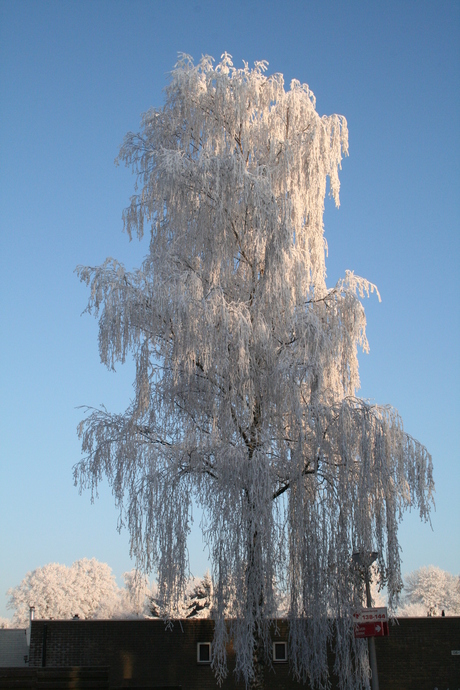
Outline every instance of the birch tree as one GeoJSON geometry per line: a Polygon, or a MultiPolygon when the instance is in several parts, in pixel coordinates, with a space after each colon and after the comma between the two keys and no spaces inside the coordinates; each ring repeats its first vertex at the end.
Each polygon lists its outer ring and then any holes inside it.
{"type": "Polygon", "coordinates": [[[187,541],[193,500],[203,508],[203,535],[209,551],[213,579],[215,631],[211,664],[219,682],[227,675],[226,645],[231,635],[236,655],[236,672],[251,688],[262,687],[264,667],[271,664],[270,622],[276,616],[275,583],[287,594],[290,620],[289,658],[294,676],[319,688],[328,686],[327,644],[333,644],[342,689],[368,686],[366,647],[353,639],[351,611],[362,598],[362,585],[349,568],[353,551],[378,551],[379,578],[386,583],[391,604],[402,587],[397,525],[405,508],[416,506],[422,519],[428,519],[433,489],[431,458],[423,446],[405,433],[398,411],[359,400],[358,348],[368,351],[362,298],[377,290],[373,284],[349,271],[335,286],[327,287],[323,214],[327,185],[334,203],[339,206],[339,169],[348,149],[347,122],[341,115],[319,116],[310,87],[293,80],[287,90],[281,74],[266,75],[267,62],[236,69],[227,53],[218,64],[205,55],[196,66],[188,55],[180,55],[166,90],[164,106],[144,113],[139,133],[128,133],[117,160],[133,168],[137,190],[123,216],[128,237],[149,235],[149,249],[140,268],[131,272],[111,257],[100,267],[78,267],[80,278],[91,288],[87,311],[98,317],[100,358],[109,369],[132,355],[136,366],[133,398],[123,415],[111,413],[105,408],[91,409],[79,428],[84,459],[75,467],[75,484],[95,493],[103,476],[111,486],[140,568],[158,573],[160,598],[170,607],[181,602],[188,575],[187,541]],[[224,622],[227,609],[235,613],[230,628],[224,622]]]}

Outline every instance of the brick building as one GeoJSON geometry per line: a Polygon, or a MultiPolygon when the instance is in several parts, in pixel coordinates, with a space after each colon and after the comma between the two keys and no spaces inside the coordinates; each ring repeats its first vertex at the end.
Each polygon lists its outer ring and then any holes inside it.
{"type": "MultiPolygon", "coordinates": [[[[32,621],[29,669],[18,669],[26,683],[22,687],[45,687],[51,680],[57,688],[160,688],[172,690],[213,690],[218,687],[209,664],[209,648],[213,635],[213,621],[203,619],[182,621],[175,624],[172,631],[166,630],[162,620],[144,620],[32,621]]],[[[390,626],[390,637],[376,639],[376,644],[380,686],[381,690],[460,690],[460,618],[401,619],[398,625],[390,626]]],[[[293,680],[289,672],[289,661],[274,663],[272,670],[267,670],[265,685],[267,690],[292,690],[304,687],[293,680]]],[[[230,674],[222,686],[223,690],[241,690],[245,686],[236,684],[232,672],[234,661],[232,649],[228,648],[230,674]]],[[[278,635],[272,638],[277,644],[287,641],[288,630],[286,620],[278,624],[278,635]]],[[[7,675],[0,670],[0,687],[7,688],[7,675]]],[[[282,643],[277,650],[278,657],[283,659],[284,647],[282,643]]]]}

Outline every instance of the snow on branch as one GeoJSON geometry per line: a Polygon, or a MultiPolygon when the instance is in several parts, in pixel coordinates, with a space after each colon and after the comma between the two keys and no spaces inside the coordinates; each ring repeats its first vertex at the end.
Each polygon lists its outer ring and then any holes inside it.
{"type": "Polygon", "coordinates": [[[359,387],[358,348],[368,351],[363,298],[378,290],[372,283],[349,272],[332,288],[327,288],[323,216],[328,177],[333,200],[339,206],[339,170],[348,150],[347,122],[341,115],[318,116],[310,87],[294,80],[287,91],[281,74],[268,75],[266,62],[237,69],[226,52],[217,65],[208,55],[195,64],[189,55],[180,55],[167,88],[165,104],[143,114],[140,132],[126,137],[117,159],[133,169],[137,187],[123,218],[128,235],[150,233],[149,248],[142,266],[131,274],[112,258],[97,268],[78,268],[79,276],[91,288],[88,311],[99,318],[99,345],[102,362],[110,368],[132,355],[137,368],[133,399],[123,415],[90,409],[79,430],[84,457],[75,469],[75,484],[95,491],[101,478],[107,477],[131,538],[131,551],[142,568],[158,571],[161,604],[177,611],[188,577],[187,543],[193,500],[203,508],[203,533],[213,567],[215,632],[212,663],[218,680],[225,678],[228,634],[233,636],[238,674],[255,689],[265,660],[270,659],[269,624],[277,612],[280,590],[291,616],[290,656],[294,675],[320,688],[328,685],[327,644],[335,639],[337,675],[349,690],[368,686],[368,667],[362,645],[352,637],[351,613],[363,594],[349,567],[355,550],[378,551],[379,582],[387,584],[391,604],[396,603],[402,586],[397,526],[405,509],[414,506],[428,520],[433,491],[431,458],[425,448],[405,433],[399,414],[391,408],[372,405],[356,397],[359,387]],[[230,632],[224,621],[229,610],[235,620],[230,632]]]}

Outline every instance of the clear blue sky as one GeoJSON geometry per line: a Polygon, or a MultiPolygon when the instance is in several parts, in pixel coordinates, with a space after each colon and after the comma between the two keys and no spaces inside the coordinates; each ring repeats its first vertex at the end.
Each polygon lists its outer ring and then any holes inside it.
{"type": "MultiPolygon", "coordinates": [[[[36,2],[0,1],[0,278],[1,282],[0,481],[0,615],[7,615],[5,590],[19,583],[27,571],[52,561],[70,564],[77,558],[94,557],[111,565],[117,577],[130,568],[127,534],[116,532],[117,514],[107,484],[94,506],[72,486],[72,467],[81,457],[76,427],[83,414],[78,405],[105,403],[110,410],[124,410],[130,397],[133,368],[128,364],[113,375],[99,364],[96,321],[82,314],[88,294],[73,272],[77,264],[97,265],[111,255],[134,267],[146,249],[122,233],[121,214],[134,187],[130,172],[112,164],[126,131],[138,129],[141,112],[162,104],[162,91],[179,50],[199,59],[203,52],[218,58],[225,50],[232,54],[235,65],[266,58],[271,71],[308,83],[316,95],[319,114],[345,114],[350,128],[350,157],[343,162],[340,211],[328,200],[325,218],[330,286],[349,268],[379,285],[383,303],[373,298],[366,305],[371,355],[361,357],[362,396],[398,407],[408,432],[425,444],[433,455],[437,493],[431,528],[412,513],[406,517],[400,531],[404,572],[432,563],[457,574],[460,570],[459,346],[460,316],[458,290],[460,195],[459,177],[460,7],[459,1],[324,1],[122,1],[36,2]]],[[[200,574],[207,568],[199,538],[193,536],[190,554],[193,573],[200,574]]]]}

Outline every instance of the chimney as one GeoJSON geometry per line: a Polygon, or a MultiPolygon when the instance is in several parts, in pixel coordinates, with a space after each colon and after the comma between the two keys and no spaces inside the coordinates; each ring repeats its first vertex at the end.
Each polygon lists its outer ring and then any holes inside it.
{"type": "Polygon", "coordinates": [[[27,645],[30,646],[31,628],[31,624],[34,619],[35,609],[35,607],[31,605],[30,607],[29,605],[29,626],[27,630],[26,631],[26,635],[27,645]]]}

